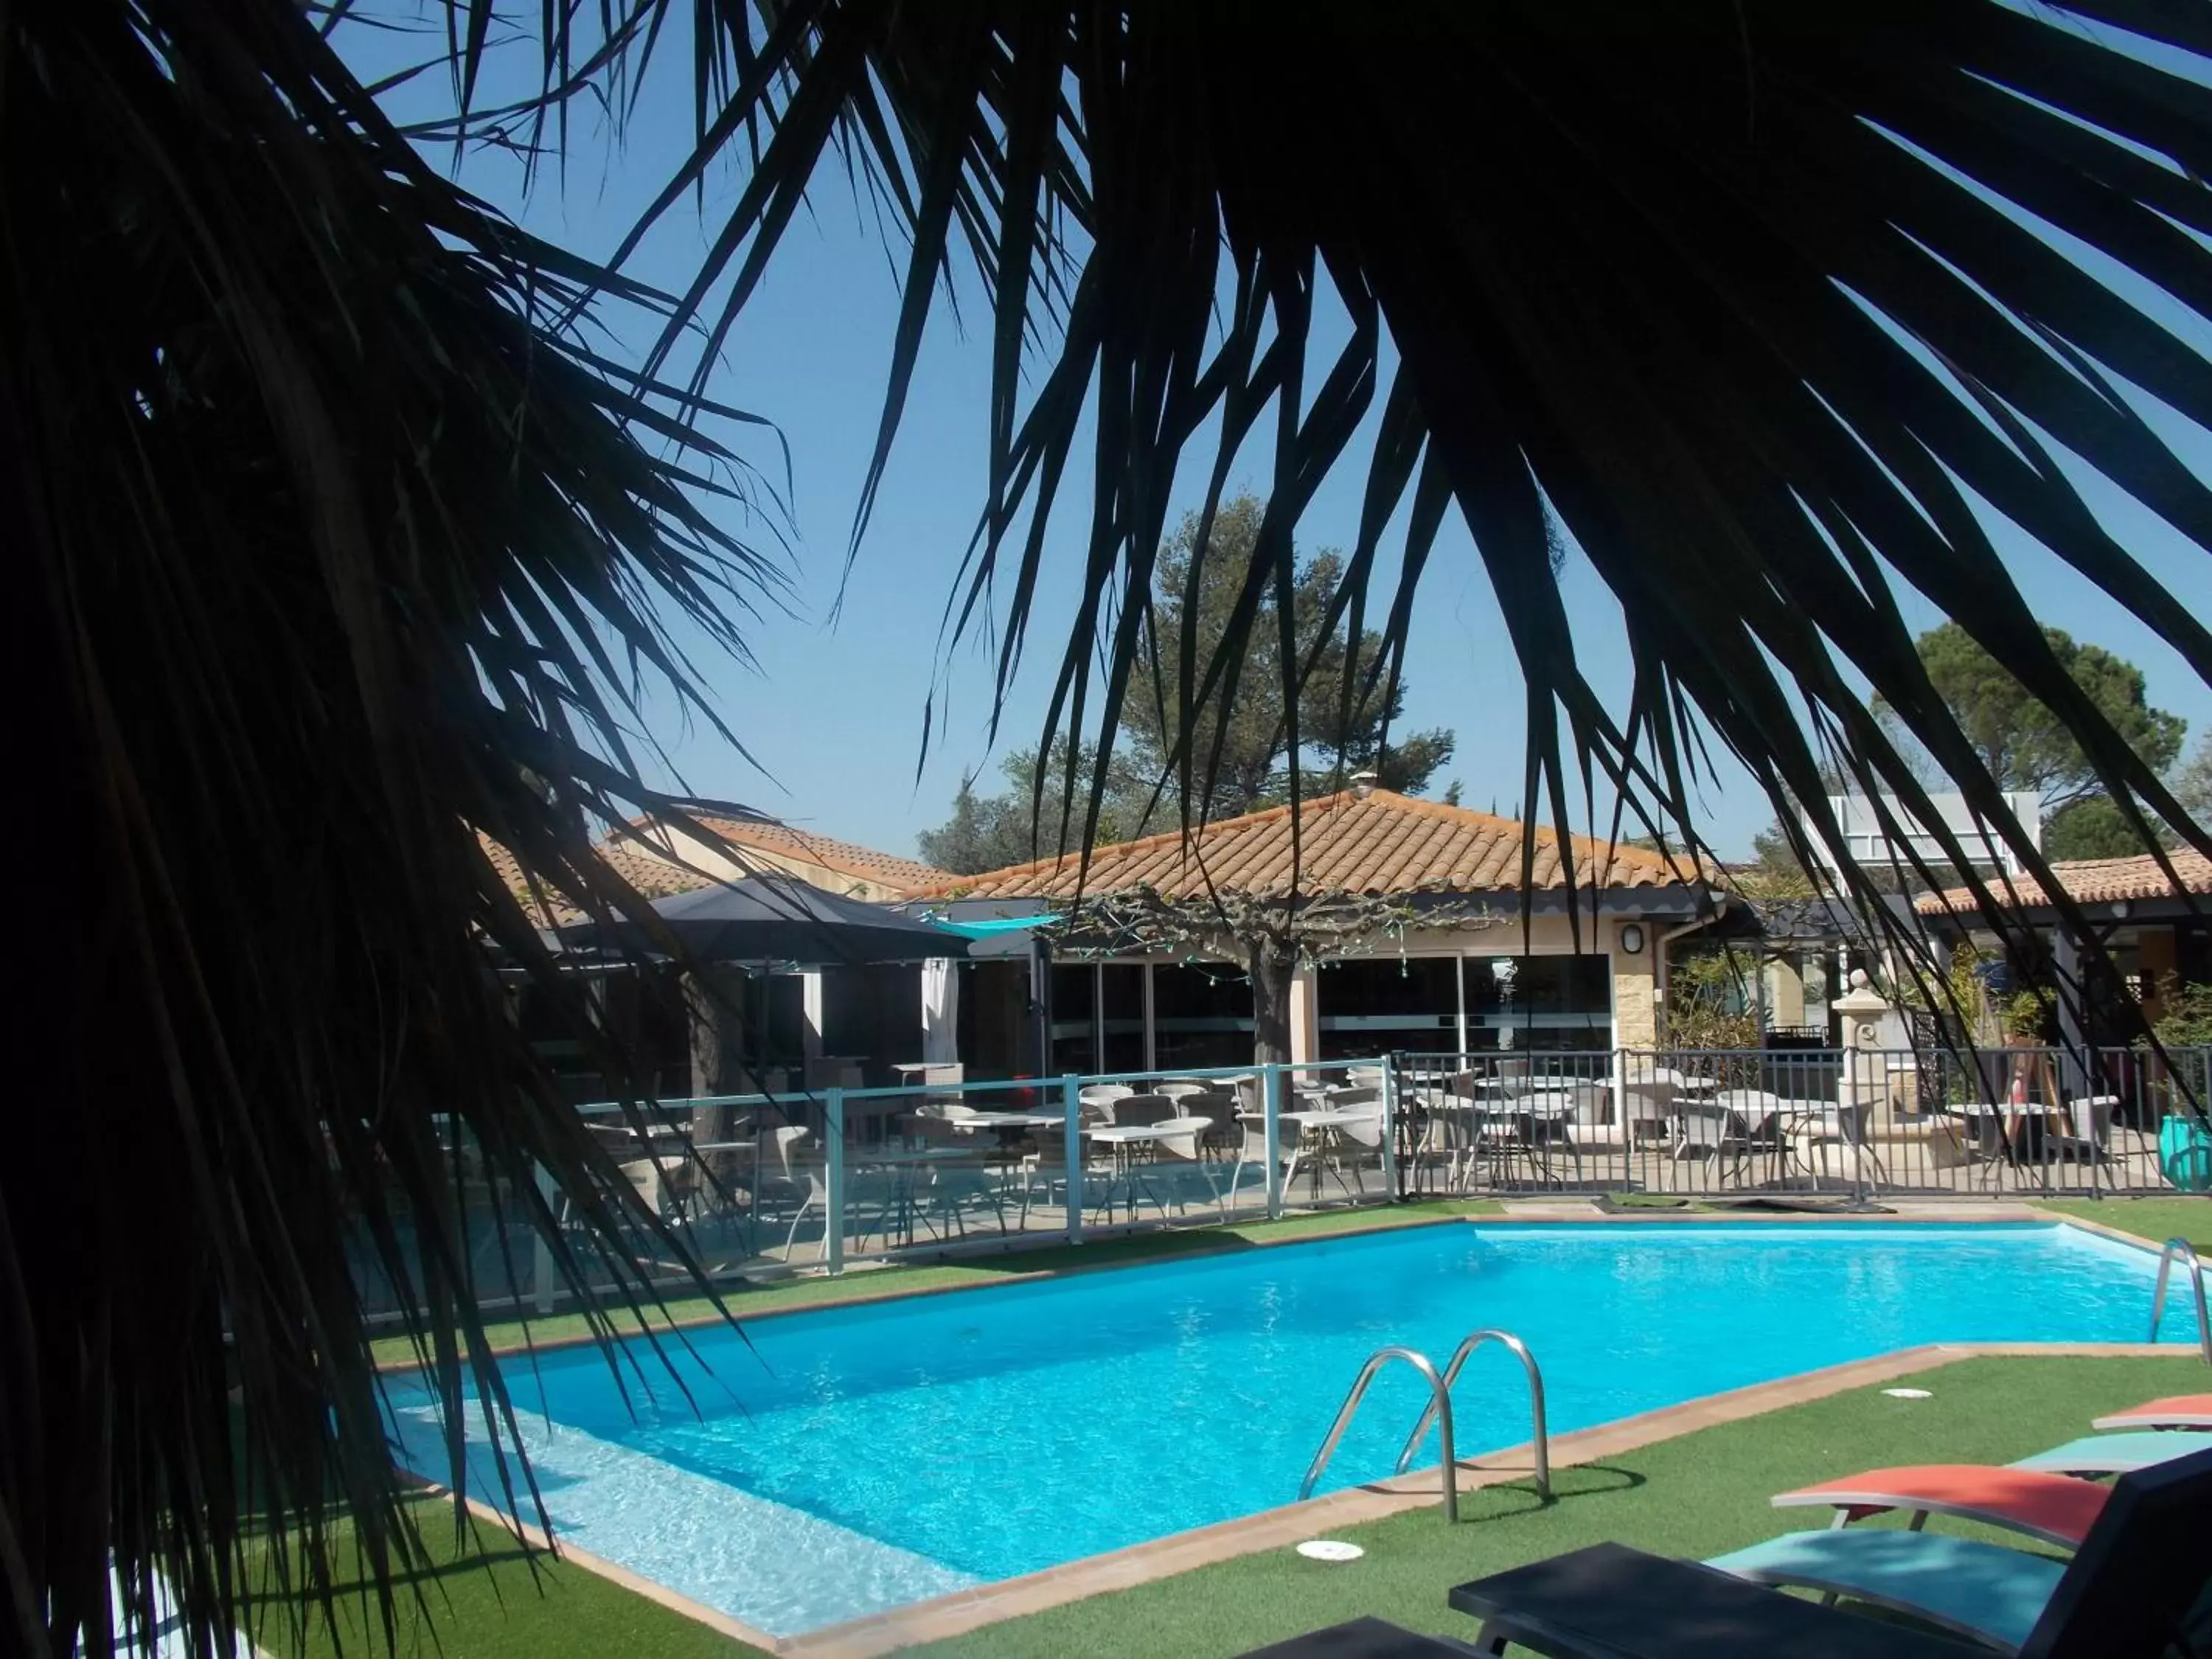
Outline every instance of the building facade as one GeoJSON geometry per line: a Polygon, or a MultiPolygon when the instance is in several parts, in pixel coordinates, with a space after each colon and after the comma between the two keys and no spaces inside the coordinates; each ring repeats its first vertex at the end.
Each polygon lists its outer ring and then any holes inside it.
{"type": "Polygon", "coordinates": [[[967,1052],[973,1073],[1158,1071],[1249,1063],[1255,1037],[1251,960],[1233,927],[1209,929],[1202,917],[1217,896],[1246,916],[1264,907],[1324,906],[1340,920],[1365,906],[1375,925],[1348,934],[1337,926],[1300,944],[1291,975],[1290,1049],[1293,1060],[1328,1060],[1391,1052],[1472,1054],[1507,1048],[1547,1052],[1657,1047],[1668,942],[1711,921],[1720,906],[1697,870],[1655,853],[1577,836],[1564,856],[1555,831],[1376,788],[1358,790],[1096,849],[1087,861],[1059,858],[936,884],[908,896],[951,921],[1066,912],[1020,988],[1032,1000],[1029,1051],[967,1052]],[[1183,918],[1176,939],[1132,943],[1127,926],[1085,933],[1084,912],[1127,910],[1132,895],[1183,918]]]}

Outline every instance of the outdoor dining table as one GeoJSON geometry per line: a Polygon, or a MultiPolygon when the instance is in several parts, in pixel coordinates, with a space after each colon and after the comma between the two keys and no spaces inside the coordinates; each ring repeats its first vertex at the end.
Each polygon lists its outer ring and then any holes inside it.
{"type": "Polygon", "coordinates": [[[1114,1218],[1119,1193],[1127,1191],[1130,1219],[1134,1220],[1137,1208],[1136,1189],[1139,1185],[1164,1217],[1166,1208],[1139,1173],[1134,1150],[1187,1134],[1202,1133],[1213,1127],[1212,1120],[1200,1117],[1170,1118],[1152,1124],[1114,1125],[1084,1128],[1083,1135],[1094,1145],[1107,1147],[1115,1162],[1115,1172],[1109,1184],[1105,1208],[1109,1223],[1114,1218]]]}
{"type": "Polygon", "coordinates": [[[1011,1145],[1018,1139],[1024,1132],[1035,1129],[1064,1129],[1066,1120],[1063,1113],[1054,1113],[977,1109],[946,1121],[955,1127],[991,1130],[996,1133],[1002,1146],[1011,1145]]]}
{"type": "Polygon", "coordinates": [[[915,1167],[971,1160],[978,1155],[968,1148],[933,1146],[915,1148],[889,1146],[855,1150],[848,1155],[854,1169],[884,1169],[892,1174],[891,1192],[882,1206],[879,1218],[889,1224],[895,1209],[902,1244],[911,1246],[920,1207],[915,1201],[912,1178],[915,1167]]]}

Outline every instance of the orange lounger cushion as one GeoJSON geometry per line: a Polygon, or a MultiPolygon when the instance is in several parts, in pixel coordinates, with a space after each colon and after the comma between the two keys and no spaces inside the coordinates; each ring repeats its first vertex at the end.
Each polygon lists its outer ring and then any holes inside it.
{"type": "Polygon", "coordinates": [[[1916,1527],[1928,1513],[1951,1515],[2004,1527],[2069,1548],[2080,1544],[2110,1497],[2109,1488],[2069,1476],[1981,1465],[1917,1465],[1870,1470],[1778,1494],[1772,1500],[1776,1507],[1826,1505],[1841,1510],[1837,1525],[1891,1510],[1912,1512],[1916,1527]]]}
{"type": "Polygon", "coordinates": [[[2092,1426],[2098,1430],[2176,1428],[2212,1428],[2212,1393],[2163,1397],[2123,1412],[2096,1419],[2092,1426]]]}

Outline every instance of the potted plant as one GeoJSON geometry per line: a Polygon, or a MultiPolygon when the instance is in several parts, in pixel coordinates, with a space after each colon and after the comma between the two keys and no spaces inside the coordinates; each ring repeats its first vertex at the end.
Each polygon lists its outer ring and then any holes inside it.
{"type": "Polygon", "coordinates": [[[2161,1084],[2164,1110],[2159,1137],[2160,1167],[2167,1180],[2179,1190],[2197,1192],[2212,1190],[2212,1133],[2203,1115],[2212,1105],[2212,985],[2184,985],[2170,972],[2161,976],[2159,993],[2160,1016],[2151,1029],[2166,1060],[2167,1073],[2161,1084]]]}

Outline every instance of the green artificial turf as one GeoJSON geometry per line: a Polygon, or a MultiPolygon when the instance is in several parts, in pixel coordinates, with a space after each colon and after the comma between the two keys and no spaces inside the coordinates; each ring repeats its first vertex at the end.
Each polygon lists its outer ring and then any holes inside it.
{"type": "Polygon", "coordinates": [[[2172,1237],[2187,1237],[2200,1254],[2212,1254],[2212,1196],[2179,1196],[2085,1200],[2055,1199],[2038,1200],[2039,1208],[2088,1219],[2160,1243],[2172,1237]]]}
{"type": "MultiPolygon", "coordinates": [[[[457,1537],[450,1507],[439,1499],[424,1498],[413,1505],[428,1561],[400,1585],[397,1631],[388,1650],[374,1601],[365,1599],[356,1562],[337,1586],[335,1635],[317,1609],[309,1613],[304,1634],[272,1604],[256,1622],[255,1641],[271,1659],[342,1659],[389,1651],[397,1659],[732,1659],[760,1652],[569,1563],[527,1553],[505,1532],[471,1522],[465,1534],[457,1537]]],[[[341,1522],[333,1545],[345,1562],[352,1529],[341,1522]]]]}
{"type": "MultiPolygon", "coordinates": [[[[726,1305],[740,1324],[749,1316],[956,1286],[985,1286],[1029,1274],[1124,1265],[1282,1243],[1353,1231],[1383,1230],[1458,1217],[1500,1214],[1500,1206],[1486,1200],[1419,1201],[1379,1208],[1334,1210],[1266,1221],[1180,1229],[980,1256],[954,1263],[852,1270],[838,1276],[816,1275],[728,1289],[726,1305]]],[[[498,1322],[487,1326],[487,1337],[497,1347],[571,1340],[590,1334],[588,1322],[581,1314],[557,1314],[540,1319],[498,1322]]],[[[714,1304],[703,1297],[672,1298],[665,1306],[665,1318],[677,1324],[714,1319],[714,1304]]],[[[387,1365],[411,1364],[416,1356],[405,1337],[386,1337],[372,1345],[377,1364],[387,1365]]],[[[617,1329],[635,1329],[626,1313],[616,1314],[617,1329]]]]}
{"type": "MultiPolygon", "coordinates": [[[[1823,1524],[1820,1513],[1775,1511],[1767,1502],[1775,1491],[1874,1464],[1927,1461],[2007,1461],[2086,1432],[2091,1417],[2161,1395],[2203,1389],[2203,1364],[2179,1359],[1982,1358],[1933,1369],[1906,1380],[1933,1393],[1929,1401],[1896,1401],[1873,1387],[1683,1437],[1592,1466],[1558,1471],[1555,1501],[1541,1506],[1525,1484],[1463,1493],[1462,1523],[1448,1528],[1435,1507],[1332,1533],[1365,1547],[1364,1559],[1342,1566],[1312,1563],[1280,1548],[982,1629],[917,1652],[935,1659],[1217,1659],[1365,1613],[1466,1638],[1472,1626],[1444,1604],[1453,1583],[1609,1538],[1684,1557],[1712,1555],[1798,1527],[1823,1524]]],[[[421,1579],[435,1636],[411,1605],[404,1613],[397,1651],[401,1659],[686,1659],[694,1655],[740,1656],[751,1651],[571,1565],[526,1559],[505,1534],[479,1527],[471,1545],[457,1541],[443,1507],[426,1498],[421,1509],[433,1563],[421,1579]]],[[[374,1647],[358,1601],[343,1603],[342,1650],[319,1629],[301,1645],[271,1621],[259,1633],[272,1659],[325,1659],[374,1647]]],[[[1193,1479],[1218,1449],[1194,1449],[1193,1479]]]]}
{"type": "Polygon", "coordinates": [[[2193,1360],[1973,1359],[1910,1378],[1934,1395],[1927,1401],[1896,1401],[1874,1387],[1684,1437],[1590,1467],[1559,1471],[1554,1503],[1542,1507],[1525,1485],[1464,1493],[1460,1525],[1449,1528],[1433,1508],[1331,1533],[1365,1547],[1364,1559],[1342,1566],[1310,1562],[1284,1547],[994,1626],[914,1652],[934,1659],[1040,1659],[1061,1654],[1105,1659],[1217,1659],[1366,1613],[1411,1627],[1471,1638],[1473,1624],[1445,1605],[1451,1585],[1603,1540],[1618,1540],[1667,1554],[1705,1558],[1795,1528],[1825,1525],[1825,1512],[1773,1510],[1768,1501],[1776,1491],[1873,1465],[1927,1461],[2005,1462],[2087,1432],[2090,1417],[2157,1395],[2204,1387],[2205,1368],[2193,1360]]]}

